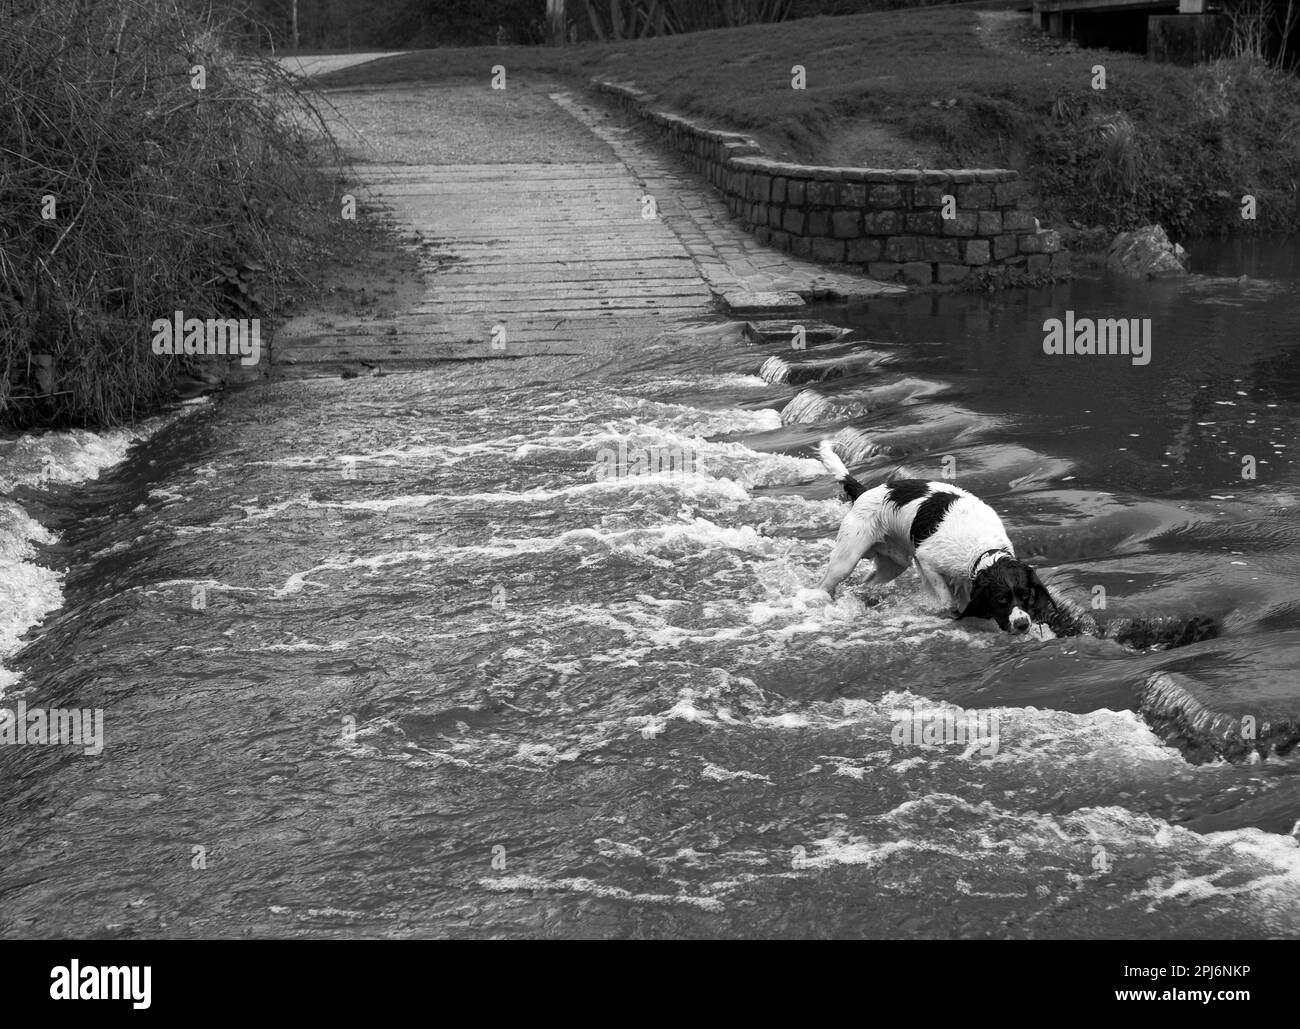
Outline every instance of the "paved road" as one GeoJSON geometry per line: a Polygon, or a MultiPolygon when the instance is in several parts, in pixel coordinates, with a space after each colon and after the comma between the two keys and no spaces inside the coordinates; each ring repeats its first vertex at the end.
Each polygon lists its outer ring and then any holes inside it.
{"type": "Polygon", "coordinates": [[[329,92],[336,130],[362,181],[362,203],[380,204],[420,237],[426,289],[423,299],[388,322],[338,323],[328,328],[287,326],[276,339],[276,361],[392,360],[555,353],[638,340],[719,310],[719,297],[738,291],[794,290],[810,298],[836,294],[871,298],[901,289],[803,262],[761,246],[729,219],[722,200],[624,121],[624,116],[568,91],[522,86],[494,92],[486,83],[329,92]]]}
{"type": "Polygon", "coordinates": [[[365,63],[386,57],[395,56],[398,52],[373,52],[326,55],[308,55],[297,57],[286,57],[281,59],[282,65],[291,72],[303,77],[310,77],[365,63]]]}

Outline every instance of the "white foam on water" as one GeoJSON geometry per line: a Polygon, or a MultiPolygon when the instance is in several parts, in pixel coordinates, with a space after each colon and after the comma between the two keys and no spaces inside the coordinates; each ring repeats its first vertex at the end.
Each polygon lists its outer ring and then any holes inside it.
{"type": "MultiPolygon", "coordinates": [[[[36,545],[53,545],[59,538],[12,500],[0,499],[0,697],[18,683],[22,675],[6,668],[3,663],[20,648],[23,636],[63,604],[62,574],[37,563],[36,545]]],[[[18,485],[36,489],[55,484],[71,484],[97,478],[101,472],[124,460],[132,444],[204,405],[197,402],[176,413],[152,418],[133,428],[118,428],[101,433],[79,430],[27,434],[11,440],[0,440],[0,495],[10,494],[18,485]]]]}
{"type": "Polygon", "coordinates": [[[323,589],[331,589],[328,584],[314,582],[309,578],[312,574],[323,571],[340,571],[361,570],[367,572],[374,572],[390,566],[411,563],[433,563],[441,557],[440,550],[416,550],[391,552],[343,561],[328,561],[320,563],[304,571],[292,574],[281,587],[272,591],[272,596],[278,600],[302,591],[308,584],[323,589]]]}
{"type": "Polygon", "coordinates": [[[728,391],[734,389],[767,389],[769,384],[758,375],[741,373],[710,374],[706,377],[655,377],[638,382],[638,389],[648,391],[684,392],[682,391],[701,392],[728,391]]]}
{"type": "Polygon", "coordinates": [[[626,444],[630,447],[649,445],[699,446],[705,437],[738,433],[755,433],[771,431],[780,427],[780,413],[770,409],[705,409],[639,400],[627,403],[627,411],[636,413],[629,416],[570,425],[569,432],[506,437],[498,442],[514,442],[517,457],[548,451],[574,452],[626,444]]]}
{"type": "Polygon", "coordinates": [[[530,537],[494,540],[488,543],[434,548],[429,554],[502,558],[566,549],[587,549],[593,544],[610,554],[649,558],[657,551],[680,553],[685,545],[698,549],[720,549],[740,551],[759,556],[776,552],[792,542],[762,536],[751,526],[724,527],[700,516],[689,520],[617,530],[602,530],[588,527],[573,529],[552,537],[530,537]]]}
{"type": "Polygon", "coordinates": [[[618,887],[599,883],[584,877],[549,879],[539,876],[522,874],[479,880],[479,886],[494,892],[549,892],[574,893],[641,904],[664,905],[684,905],[693,906],[709,912],[720,912],[726,909],[721,901],[713,897],[678,894],[660,894],[638,893],[618,887]]]}
{"type": "Polygon", "coordinates": [[[133,443],[150,435],[170,419],[157,418],[144,423],[138,428],[118,428],[99,434],[85,430],[25,435],[13,440],[0,440],[0,493],[9,494],[19,485],[40,486],[50,483],[74,483],[97,478],[100,472],[120,462],[133,443]]]}
{"type": "Polygon", "coordinates": [[[294,455],[264,461],[246,462],[246,467],[270,467],[300,469],[321,469],[339,471],[352,466],[358,469],[368,465],[387,467],[416,468],[422,463],[437,465],[455,464],[489,455],[508,456],[515,447],[515,438],[466,443],[416,444],[401,448],[389,448],[355,453],[339,452],[294,455]]]}
{"type": "MultiPolygon", "coordinates": [[[[902,803],[878,815],[863,817],[853,831],[843,829],[804,844],[799,866],[813,869],[846,864],[880,865],[901,852],[920,851],[946,856],[959,863],[1003,875],[1022,865],[1027,870],[1078,867],[1080,872],[1062,878],[1079,884],[1094,873],[1098,854],[1109,865],[1154,869],[1137,888],[1117,887],[1116,899],[1143,902],[1148,912],[1162,907],[1211,904],[1219,910],[1259,912],[1259,921],[1295,928],[1300,911],[1300,843],[1295,838],[1251,828],[1204,834],[1175,826],[1158,817],[1115,806],[1087,807],[1060,814],[1010,810],[988,800],[974,803],[951,794],[933,793],[902,803]]],[[[1036,888],[1040,895],[1050,895],[1050,888],[1041,882],[1036,888]]]]}
{"type": "MultiPolygon", "coordinates": [[[[540,453],[558,452],[587,459],[591,479],[614,485],[645,479],[680,478],[700,474],[733,481],[748,486],[799,483],[827,474],[820,460],[756,451],[740,442],[712,441],[659,426],[637,424],[622,431],[603,431],[593,436],[555,438],[523,444],[514,452],[517,458],[532,457],[540,453]],[[639,471],[656,466],[669,468],[651,473],[639,471]]],[[[726,431],[764,432],[779,427],[779,414],[756,411],[751,425],[726,431]]]]}
{"type": "Polygon", "coordinates": [[[800,858],[799,868],[824,868],[836,865],[865,865],[869,867],[880,865],[899,853],[919,851],[938,853],[956,857],[962,856],[960,852],[952,848],[934,844],[902,840],[872,841],[851,835],[844,831],[839,831],[832,836],[812,841],[808,846],[816,848],[814,852],[800,858]]]}
{"type": "Polygon", "coordinates": [[[562,751],[548,743],[527,743],[519,745],[515,755],[516,759],[548,767],[577,760],[581,755],[581,751],[574,749],[562,751]]]}
{"type": "Polygon", "coordinates": [[[739,780],[754,780],[764,782],[771,785],[772,781],[769,776],[758,773],[740,770],[729,770],[712,763],[705,762],[702,772],[703,778],[721,782],[739,780]]]}
{"type": "MultiPolygon", "coordinates": [[[[1295,916],[1300,912],[1300,843],[1294,836],[1270,833],[1255,827],[1201,834],[1175,826],[1166,826],[1153,836],[1153,841],[1172,851],[1186,853],[1181,868],[1176,860],[1171,862],[1174,869],[1169,875],[1155,877],[1138,895],[1150,899],[1148,910],[1154,910],[1167,902],[1177,900],[1207,901],[1221,898],[1234,900],[1242,896],[1286,902],[1292,917],[1291,930],[1296,930],[1295,916]],[[1195,857],[1212,869],[1198,873],[1186,868],[1195,857]],[[1221,883],[1219,879],[1234,880],[1221,883]]],[[[1118,822],[1130,813],[1124,811],[1118,822]]]]}
{"type": "Polygon", "coordinates": [[[33,627],[40,625],[47,614],[62,605],[61,574],[36,563],[35,544],[54,544],[56,536],[25,513],[16,503],[0,502],[0,696],[19,682],[20,674],[6,669],[2,662],[19,649],[21,638],[33,627]]]}

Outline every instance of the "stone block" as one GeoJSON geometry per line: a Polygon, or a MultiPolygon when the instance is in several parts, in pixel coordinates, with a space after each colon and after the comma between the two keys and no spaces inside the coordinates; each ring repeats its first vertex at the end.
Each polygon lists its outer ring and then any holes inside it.
{"type": "Polygon", "coordinates": [[[900,220],[898,213],[893,211],[876,211],[864,213],[864,231],[869,234],[878,235],[888,235],[898,231],[900,220]]]}
{"type": "Polygon", "coordinates": [[[903,280],[909,284],[922,285],[930,285],[934,282],[933,266],[927,262],[909,262],[902,265],[901,273],[903,280]]]}
{"type": "Polygon", "coordinates": [[[952,238],[928,238],[923,241],[922,252],[922,259],[933,262],[958,263],[961,259],[959,249],[959,240],[952,238]]]}
{"type": "Polygon", "coordinates": [[[924,239],[920,237],[906,236],[890,237],[885,243],[884,256],[887,261],[901,263],[918,262],[924,259],[924,239]]]}
{"type": "Polygon", "coordinates": [[[845,239],[856,238],[862,234],[861,212],[856,209],[849,210],[841,209],[833,212],[831,217],[833,234],[836,238],[845,239]]]}
{"type": "Polygon", "coordinates": [[[946,182],[934,185],[921,185],[914,187],[912,195],[912,207],[917,208],[939,208],[943,206],[945,196],[954,195],[952,186],[946,182]]]}
{"type": "Polygon", "coordinates": [[[807,204],[831,207],[837,203],[838,182],[812,181],[807,184],[805,195],[807,204]]]}
{"type": "Polygon", "coordinates": [[[1036,220],[1033,215],[1026,212],[1016,211],[1003,211],[1003,230],[1009,232],[1015,232],[1036,231],[1036,220]]]}
{"type": "Polygon", "coordinates": [[[898,185],[878,185],[870,188],[867,197],[867,204],[873,208],[897,208],[903,205],[903,191],[898,185]]]}
{"type": "Polygon", "coordinates": [[[976,212],[970,211],[958,211],[953,219],[942,219],[942,233],[947,236],[974,236],[978,229],[978,217],[976,212]]]}
{"type": "Polygon", "coordinates": [[[984,184],[958,185],[957,200],[959,207],[978,210],[992,208],[994,204],[993,186],[984,184]]]}
{"type": "Polygon", "coordinates": [[[865,183],[855,182],[841,182],[837,184],[836,197],[836,206],[860,209],[866,205],[867,190],[865,183]]]}
{"type": "Polygon", "coordinates": [[[942,230],[942,222],[938,211],[910,211],[903,214],[903,224],[905,232],[929,235],[940,235],[942,230]]]}
{"type": "Polygon", "coordinates": [[[881,240],[877,238],[850,239],[846,248],[846,262],[851,263],[866,263],[879,261],[883,248],[881,240]]]}
{"type": "Polygon", "coordinates": [[[819,237],[812,240],[812,255],[815,260],[839,263],[844,263],[846,243],[842,240],[819,237]]]}

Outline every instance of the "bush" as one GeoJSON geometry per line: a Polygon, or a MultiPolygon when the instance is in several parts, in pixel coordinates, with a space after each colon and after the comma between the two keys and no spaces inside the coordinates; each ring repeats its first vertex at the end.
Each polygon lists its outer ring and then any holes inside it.
{"type": "Polygon", "coordinates": [[[110,425],[153,411],[166,400],[187,359],[152,353],[150,324],[179,310],[198,318],[255,316],[291,269],[290,252],[313,227],[302,213],[329,194],[325,181],[309,170],[307,130],[320,120],[275,63],[239,57],[224,45],[219,27],[165,0],[129,0],[99,7],[72,0],[0,0],[0,291],[0,423],[14,425],[110,425]],[[205,89],[192,88],[196,66],[205,70],[205,89]]]}

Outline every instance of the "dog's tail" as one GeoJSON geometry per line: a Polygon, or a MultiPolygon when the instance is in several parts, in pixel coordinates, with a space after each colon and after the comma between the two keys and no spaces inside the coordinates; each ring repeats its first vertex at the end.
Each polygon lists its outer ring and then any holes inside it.
{"type": "Polygon", "coordinates": [[[855,501],[862,493],[866,492],[866,487],[853,477],[842,460],[834,450],[830,440],[821,440],[818,449],[819,456],[823,464],[834,478],[841,484],[851,503],[855,501]]]}

